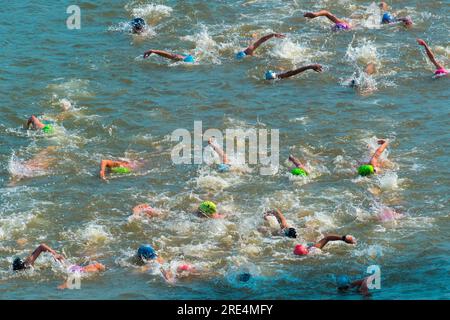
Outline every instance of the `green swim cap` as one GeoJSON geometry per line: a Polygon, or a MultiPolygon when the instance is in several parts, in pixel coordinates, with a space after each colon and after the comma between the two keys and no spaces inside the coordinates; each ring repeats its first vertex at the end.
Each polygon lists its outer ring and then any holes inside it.
{"type": "Polygon", "coordinates": [[[111,167],[111,172],[118,174],[129,174],[131,171],[132,170],[126,167],[113,167],[112,169],[111,167]]]}
{"type": "Polygon", "coordinates": [[[293,175],[300,176],[304,176],[304,177],[308,175],[308,174],[304,169],[298,168],[294,168],[294,170],[293,168],[291,172],[293,175]]]}
{"type": "Polygon", "coordinates": [[[215,213],[217,209],[215,204],[213,202],[209,201],[205,201],[203,202],[202,202],[198,209],[201,212],[206,215],[211,215],[215,213]]]}
{"type": "Polygon", "coordinates": [[[364,176],[368,176],[374,174],[374,167],[372,165],[368,164],[366,165],[361,165],[358,169],[358,171],[359,175],[364,176]]]}
{"type": "Polygon", "coordinates": [[[48,124],[49,125],[45,125],[42,129],[43,132],[47,134],[50,134],[54,132],[54,130],[52,126],[48,124]]]}

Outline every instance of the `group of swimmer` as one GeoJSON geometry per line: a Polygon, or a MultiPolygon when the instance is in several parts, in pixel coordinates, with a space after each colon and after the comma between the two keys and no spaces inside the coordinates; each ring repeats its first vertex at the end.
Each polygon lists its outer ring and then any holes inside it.
{"type": "MultiPolygon", "coordinates": [[[[172,283],[178,278],[206,274],[214,274],[214,272],[196,268],[193,264],[185,262],[180,264],[174,269],[164,267],[166,262],[150,244],[144,244],[136,249],[135,263],[140,266],[142,271],[156,268],[160,271],[166,281],[172,283]]],[[[40,254],[47,252],[70,273],[87,274],[104,271],[107,267],[96,261],[85,265],[69,264],[64,257],[45,244],[40,244],[29,256],[23,259],[17,256],[13,261],[11,268],[15,271],[25,270],[33,267],[40,254]]],[[[351,245],[357,245],[356,237],[347,234],[341,235],[330,234],[315,243],[306,245],[296,244],[293,250],[293,255],[304,256],[321,251],[330,242],[338,241],[351,245]]],[[[99,177],[107,181],[108,175],[115,174],[120,175],[129,174],[138,169],[142,164],[137,161],[103,159],[100,163],[99,177]]],[[[294,239],[298,236],[297,230],[288,223],[282,212],[278,209],[272,209],[263,214],[262,219],[270,225],[278,227],[276,234],[294,239]]],[[[389,144],[389,140],[381,139],[378,143],[378,148],[367,163],[362,163],[356,170],[360,176],[367,177],[381,172],[383,165],[381,157],[389,144]]],[[[370,277],[353,281],[347,276],[337,277],[337,286],[339,290],[344,291],[355,288],[365,295],[369,294],[368,285],[370,277]]],[[[303,15],[309,19],[325,17],[334,23],[333,31],[350,30],[353,26],[343,19],[338,18],[330,12],[325,10],[321,10],[317,12],[308,12],[303,15]]],[[[200,203],[194,213],[204,219],[223,219],[227,216],[219,212],[217,205],[213,202],[208,200],[200,203]]],[[[233,171],[233,164],[227,155],[212,137],[207,143],[217,155],[220,160],[216,170],[221,173],[233,171]]],[[[265,75],[265,80],[271,80],[287,78],[309,70],[322,73],[323,69],[320,64],[313,64],[282,73],[267,71],[265,75]]],[[[236,59],[243,59],[249,56],[254,56],[255,51],[264,43],[273,38],[284,38],[285,35],[278,33],[271,33],[261,38],[236,54],[236,59]]],[[[195,56],[176,54],[165,51],[152,49],[145,52],[143,57],[147,58],[152,55],[157,55],[171,60],[191,63],[195,62],[195,56]]],[[[379,5],[383,12],[382,23],[386,24],[401,23],[406,27],[410,28],[414,24],[409,17],[395,17],[389,13],[387,4],[383,2],[379,5]]],[[[52,125],[41,121],[33,114],[26,123],[26,128],[43,132],[45,134],[55,133],[52,125]]],[[[161,212],[148,204],[144,203],[134,207],[132,211],[135,218],[143,216],[154,218],[161,216],[161,212]]],[[[290,171],[293,176],[299,176],[308,177],[309,169],[298,159],[291,154],[288,159],[294,165],[290,171]]],[[[424,47],[429,58],[436,68],[435,74],[441,76],[449,73],[435,58],[431,50],[425,41],[417,39],[418,44],[424,47]]],[[[142,33],[145,29],[145,20],[136,17],[131,23],[133,33],[142,33]]],[[[250,273],[239,274],[239,280],[246,282],[252,277],[250,273]]],[[[373,73],[374,66],[368,66],[367,73],[373,73]]],[[[63,289],[67,287],[66,282],[59,287],[63,289]]]]}

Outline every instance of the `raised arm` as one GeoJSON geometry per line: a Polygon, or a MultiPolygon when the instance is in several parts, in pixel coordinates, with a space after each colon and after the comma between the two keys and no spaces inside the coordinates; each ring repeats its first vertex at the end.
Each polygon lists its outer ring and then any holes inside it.
{"type": "Polygon", "coordinates": [[[389,143],[387,140],[379,140],[378,143],[380,146],[375,152],[370,161],[370,164],[375,168],[373,169],[380,167],[380,164],[379,159],[381,155],[387,147],[389,143]]]}
{"type": "Polygon", "coordinates": [[[165,58],[178,61],[181,60],[183,60],[185,57],[181,55],[177,54],[175,54],[160,50],[149,50],[145,52],[143,57],[144,59],[148,57],[152,54],[156,54],[165,58]]]}
{"type": "Polygon", "coordinates": [[[291,77],[298,74],[308,70],[313,70],[317,72],[322,72],[322,66],[318,64],[314,64],[312,65],[306,66],[299,68],[295,70],[290,71],[283,73],[277,74],[277,78],[281,79],[291,77]]]}
{"type": "Polygon", "coordinates": [[[208,139],[208,143],[218,155],[223,163],[225,164],[229,164],[229,160],[227,155],[215,142],[213,138],[208,139]]]}
{"type": "Polygon", "coordinates": [[[248,55],[253,55],[254,51],[262,44],[270,39],[274,37],[279,38],[284,38],[285,36],[285,35],[278,33],[273,33],[264,36],[259,39],[245,50],[243,51],[248,55]]]}
{"type": "Polygon", "coordinates": [[[338,235],[329,235],[327,236],[314,245],[314,247],[321,249],[329,242],[332,241],[343,241],[349,244],[356,244],[356,241],[353,236],[349,235],[340,236],[338,235]]]}
{"type": "Polygon", "coordinates": [[[40,255],[43,252],[50,252],[56,260],[60,261],[64,261],[64,257],[63,256],[56,253],[55,251],[45,244],[41,244],[34,250],[30,256],[28,256],[24,262],[26,266],[32,266],[36,260],[40,255]]]}
{"type": "Polygon", "coordinates": [[[426,42],[425,41],[421,39],[417,39],[417,43],[425,48],[427,55],[432,63],[436,66],[437,69],[441,69],[444,68],[435,58],[435,57],[433,53],[426,42]]]}
{"type": "Polygon", "coordinates": [[[290,161],[298,168],[300,168],[306,171],[306,169],[304,165],[296,158],[294,156],[290,155],[289,157],[289,161],[290,161]]]}
{"type": "Polygon", "coordinates": [[[308,12],[304,14],[304,17],[312,19],[322,16],[324,16],[328,18],[331,21],[335,23],[345,23],[345,21],[336,17],[335,15],[326,10],[321,10],[317,12],[308,12]]]}

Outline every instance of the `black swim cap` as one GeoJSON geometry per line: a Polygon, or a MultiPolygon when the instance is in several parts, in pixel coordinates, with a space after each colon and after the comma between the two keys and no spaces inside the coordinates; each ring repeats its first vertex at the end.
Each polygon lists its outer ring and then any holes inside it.
{"type": "Polygon", "coordinates": [[[132,24],[133,29],[139,29],[137,30],[143,29],[146,24],[144,20],[145,19],[140,18],[136,18],[131,21],[131,26],[132,24]]]}
{"type": "Polygon", "coordinates": [[[17,257],[16,257],[13,262],[13,269],[14,271],[18,271],[22,270],[26,268],[25,264],[21,258],[17,257]]]}
{"type": "Polygon", "coordinates": [[[297,234],[295,229],[294,228],[290,228],[285,230],[285,235],[290,238],[297,238],[297,234]]]}
{"type": "Polygon", "coordinates": [[[238,277],[239,281],[244,282],[248,282],[250,280],[251,276],[251,274],[246,272],[244,273],[240,273],[238,277]]]}

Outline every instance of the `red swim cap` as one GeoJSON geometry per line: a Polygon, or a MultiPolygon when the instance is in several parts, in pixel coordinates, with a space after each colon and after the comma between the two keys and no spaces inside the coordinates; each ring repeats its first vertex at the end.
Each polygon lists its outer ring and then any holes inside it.
{"type": "Polygon", "coordinates": [[[302,245],[296,245],[294,250],[294,254],[297,255],[307,255],[309,253],[307,248],[306,248],[302,245]]]}
{"type": "Polygon", "coordinates": [[[186,264],[179,266],[178,269],[179,273],[181,271],[189,271],[191,268],[191,266],[186,264]]]}

